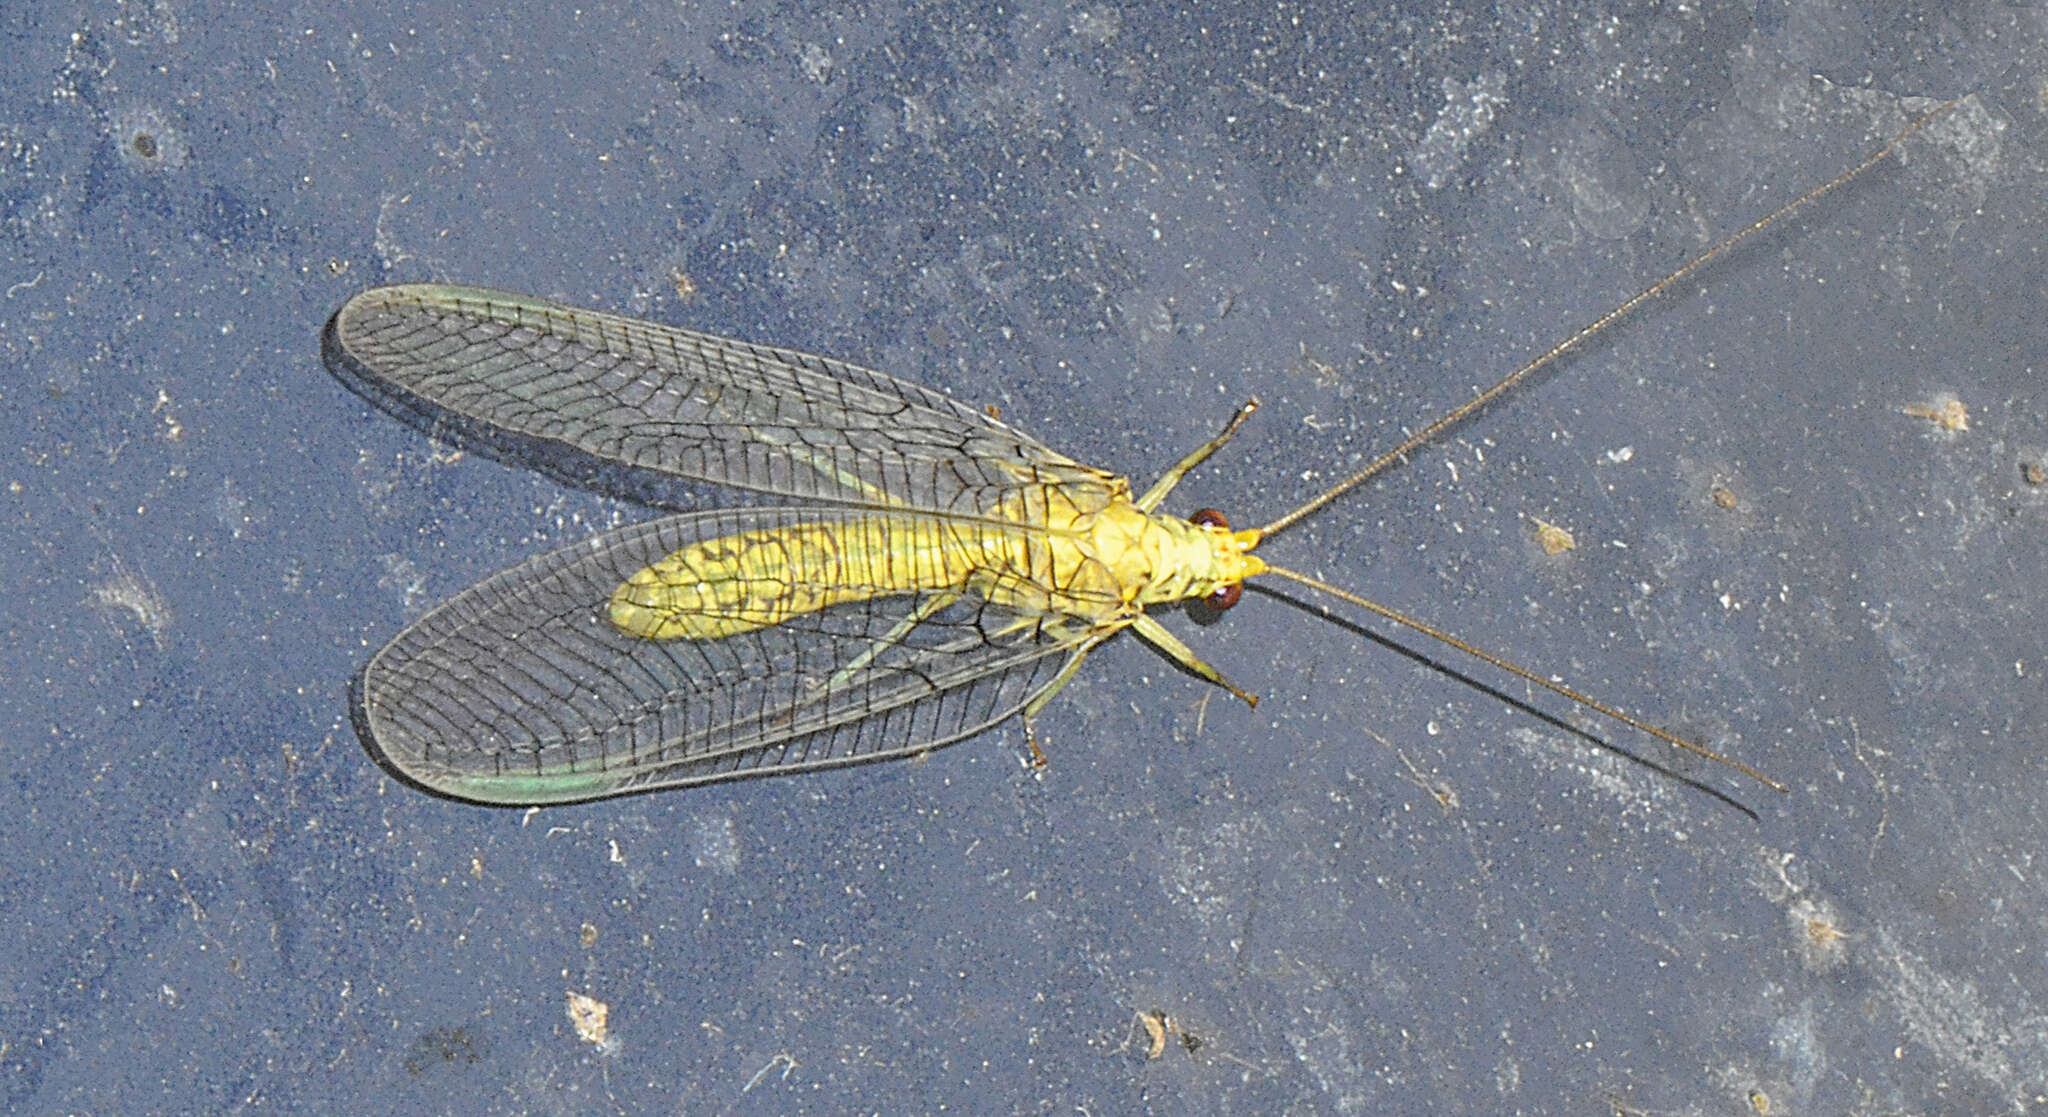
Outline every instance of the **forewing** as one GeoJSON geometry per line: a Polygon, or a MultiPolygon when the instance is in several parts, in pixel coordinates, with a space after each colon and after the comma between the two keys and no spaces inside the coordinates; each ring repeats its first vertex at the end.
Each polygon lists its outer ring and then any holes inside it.
{"type": "MultiPolygon", "coordinates": [[[[1067,458],[974,408],[897,378],[836,360],[566,306],[527,296],[473,287],[409,285],[371,289],[351,298],[329,323],[323,343],[329,366],[351,389],[390,409],[559,476],[600,483],[635,471],[721,484],[795,500],[911,508],[968,516],[992,514],[1023,485],[1062,485],[1081,503],[1099,503],[1119,480],[1067,458]]],[[[631,476],[624,482],[639,496],[650,486],[631,476]]]]}
{"type": "Polygon", "coordinates": [[[508,568],[434,608],[376,654],[357,681],[355,717],[367,742],[403,777],[456,799],[510,805],[568,802],[751,775],[815,769],[914,753],[957,741],[1003,721],[1050,684],[1095,633],[1059,618],[1028,618],[969,593],[904,631],[904,623],[933,595],[909,593],[860,601],[790,618],[770,628],[715,640],[646,640],[619,631],[606,616],[610,594],[633,572],[695,541],[804,522],[847,523],[866,513],[843,508],[717,510],[672,516],[624,528],[508,568]]]}

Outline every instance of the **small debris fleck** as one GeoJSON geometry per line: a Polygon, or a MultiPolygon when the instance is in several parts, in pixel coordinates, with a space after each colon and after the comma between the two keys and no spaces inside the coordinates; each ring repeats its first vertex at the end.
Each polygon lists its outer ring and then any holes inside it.
{"type": "Polygon", "coordinates": [[[1811,898],[1800,898],[1787,909],[1787,918],[1793,931],[1795,948],[1807,968],[1817,973],[1833,969],[1846,960],[1851,935],[1843,929],[1840,917],[1832,905],[1824,901],[1811,898]]]}
{"type": "Polygon", "coordinates": [[[1902,413],[1914,417],[1927,419],[1949,432],[1969,431],[1967,407],[1959,399],[1949,398],[1929,404],[1912,404],[1901,408],[1902,413]]]}
{"type": "Polygon", "coordinates": [[[1725,510],[1737,508],[1738,499],[1732,491],[1723,484],[1717,483],[1710,488],[1710,497],[1716,506],[1725,510]]]}
{"type": "Polygon", "coordinates": [[[579,1039],[602,1048],[607,1046],[609,1041],[608,1022],[608,1005],[590,996],[573,991],[566,991],[567,1013],[579,1039]]]}
{"type": "Polygon", "coordinates": [[[1162,1055],[1165,1049],[1168,1034],[1172,1027],[1172,1019],[1162,1010],[1155,1010],[1149,1013],[1139,1013],[1137,1019],[1147,1033],[1150,1041],[1146,1053],[1146,1059],[1157,1059],[1162,1055]]]}
{"type": "MultiPolygon", "coordinates": [[[[1190,1032],[1177,1020],[1160,1008],[1148,1012],[1140,1011],[1133,1014],[1132,1022],[1142,1028],[1145,1036],[1144,1057],[1148,1060],[1157,1060],[1166,1051],[1169,1040],[1175,1041],[1190,1056],[1198,1054],[1207,1044],[1206,1040],[1190,1032]]],[[[1133,1049],[1133,1035],[1127,1033],[1123,1043],[1116,1050],[1118,1054],[1133,1049]]]]}
{"type": "Polygon", "coordinates": [[[1530,517],[1536,529],[1536,541],[1547,555],[1554,556],[1576,548],[1575,538],[1569,530],[1532,517],[1530,517]]]}
{"type": "Polygon", "coordinates": [[[2040,460],[2029,460],[2021,463],[2020,469],[2022,478],[2027,484],[2037,486],[2048,484],[2048,463],[2040,460]]]}

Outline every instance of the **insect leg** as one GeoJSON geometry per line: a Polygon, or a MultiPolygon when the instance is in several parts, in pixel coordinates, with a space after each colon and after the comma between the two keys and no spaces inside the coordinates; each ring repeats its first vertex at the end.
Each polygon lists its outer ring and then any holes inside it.
{"type": "Polygon", "coordinates": [[[1077,648],[1058,676],[1025,705],[1023,712],[1028,734],[1030,723],[1050,701],[1075,675],[1087,654],[1122,626],[1108,628],[1099,635],[1089,638],[1077,648]]]}
{"type": "Polygon", "coordinates": [[[1191,671],[1225,689],[1251,706],[1257,706],[1257,697],[1241,689],[1227,679],[1216,669],[1200,659],[1189,647],[1167,629],[1149,617],[1141,614],[1132,624],[1139,635],[1191,671]]]}
{"type": "Polygon", "coordinates": [[[1049,763],[1049,759],[1039,743],[1034,729],[1034,720],[1051,699],[1073,678],[1090,650],[1117,630],[1114,626],[1077,648],[1056,678],[1026,704],[1022,713],[1027,745],[1031,755],[1030,768],[1043,770],[1049,763]]]}
{"type": "Polygon", "coordinates": [[[1243,424],[1259,406],[1255,398],[1242,406],[1232,417],[1220,433],[1191,452],[1165,473],[1136,503],[1140,509],[1151,513],[1186,474],[1233,438],[1243,424]]]}
{"type": "Polygon", "coordinates": [[[915,627],[958,600],[960,595],[955,591],[937,594],[921,604],[887,633],[870,644],[868,648],[848,661],[830,676],[827,687],[839,686],[862,670],[886,649],[896,646],[915,627]]]}

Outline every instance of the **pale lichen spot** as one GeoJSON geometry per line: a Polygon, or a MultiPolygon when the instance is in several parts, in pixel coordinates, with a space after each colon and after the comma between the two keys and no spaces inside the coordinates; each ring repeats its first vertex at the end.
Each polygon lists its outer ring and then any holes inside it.
{"type": "Polygon", "coordinates": [[[739,869],[740,855],[737,831],[733,821],[728,815],[697,817],[691,827],[691,852],[696,866],[730,874],[739,869]]]}
{"type": "Polygon", "coordinates": [[[120,161],[131,169],[150,175],[175,170],[183,165],[189,153],[185,138],[165,114],[154,106],[145,104],[129,104],[117,108],[108,116],[106,125],[110,138],[115,142],[120,161]]]}
{"type": "Polygon", "coordinates": [[[91,588],[92,600],[118,634],[127,639],[131,624],[147,635],[155,648],[161,651],[165,643],[165,634],[173,619],[172,608],[152,579],[128,566],[116,555],[109,562],[112,574],[91,588]]]}

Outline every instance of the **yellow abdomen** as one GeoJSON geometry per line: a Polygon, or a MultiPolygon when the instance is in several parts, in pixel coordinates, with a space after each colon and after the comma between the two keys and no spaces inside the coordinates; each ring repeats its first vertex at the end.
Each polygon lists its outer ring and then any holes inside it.
{"type": "Polygon", "coordinates": [[[651,639],[715,639],[768,627],[839,604],[924,590],[959,589],[988,578],[991,572],[1024,568],[1028,557],[1023,533],[986,524],[875,512],[832,522],[814,522],[740,533],[695,543],[633,574],[610,598],[610,620],[624,632],[651,639]]]}

